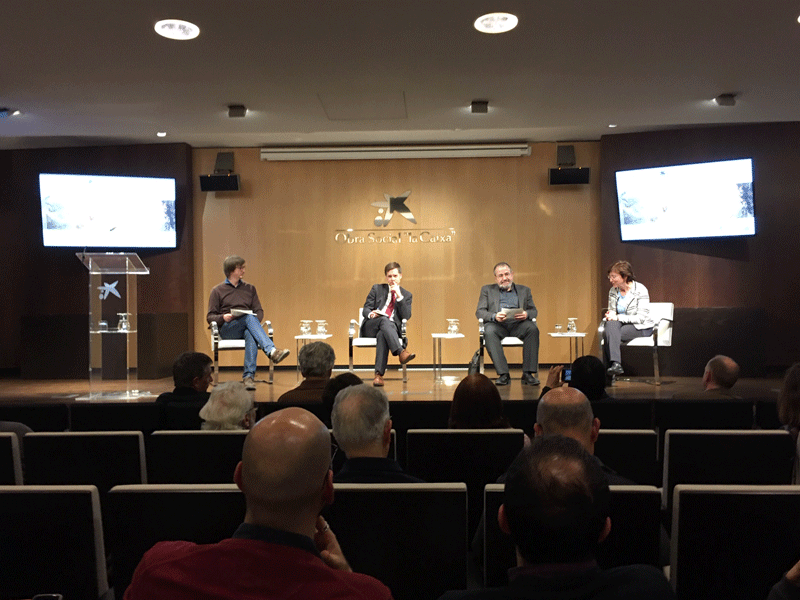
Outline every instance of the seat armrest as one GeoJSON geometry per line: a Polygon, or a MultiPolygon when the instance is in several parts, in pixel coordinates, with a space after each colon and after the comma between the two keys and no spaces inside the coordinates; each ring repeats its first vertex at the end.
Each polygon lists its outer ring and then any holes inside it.
{"type": "Polygon", "coordinates": [[[479,335],[482,336],[483,336],[485,327],[484,326],[484,320],[481,318],[478,319],[479,331],[479,335]]]}
{"type": "Polygon", "coordinates": [[[268,337],[273,340],[274,335],[274,331],[270,320],[265,320],[262,325],[262,327],[265,327],[267,331],[268,337]]]}
{"type": "Polygon", "coordinates": [[[350,321],[349,330],[349,338],[352,343],[353,338],[354,340],[357,323],[355,319],[351,319],[350,321]]]}
{"type": "Polygon", "coordinates": [[[221,338],[220,337],[219,329],[218,325],[215,320],[210,323],[212,335],[212,340],[215,342],[219,342],[221,338]]]}
{"type": "Polygon", "coordinates": [[[402,319],[401,326],[401,336],[402,338],[406,338],[407,319],[402,319]]]}

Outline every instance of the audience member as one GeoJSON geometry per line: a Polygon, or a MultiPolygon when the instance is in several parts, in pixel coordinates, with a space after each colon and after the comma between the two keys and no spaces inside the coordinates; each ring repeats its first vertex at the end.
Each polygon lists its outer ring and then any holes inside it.
{"type": "Polygon", "coordinates": [[[687,392],[674,394],[672,399],[686,400],[733,399],[737,398],[730,390],[739,378],[739,365],[728,356],[716,355],[706,365],[702,379],[703,392],[687,392]]]}
{"type": "Polygon", "coordinates": [[[509,586],[498,588],[446,592],[441,599],[581,598],[585,600],[626,599],[670,599],[676,597],[663,573],[650,565],[630,565],[601,571],[596,559],[599,544],[607,537],[612,526],[609,515],[610,493],[607,478],[597,463],[576,440],[558,435],[536,437],[518,456],[509,468],[505,485],[504,500],[497,517],[502,530],[511,535],[517,551],[517,567],[509,571],[509,586]]]}
{"type": "Polygon", "coordinates": [[[330,378],[335,362],[335,354],[333,348],[327,343],[320,341],[314,341],[302,347],[298,355],[298,364],[304,379],[297,387],[282,394],[277,401],[281,403],[296,402],[316,402],[321,401],[323,392],[330,378]]]}
{"type": "Polygon", "coordinates": [[[155,401],[160,404],[188,402],[204,402],[208,400],[209,394],[206,389],[213,383],[212,366],[212,360],[208,355],[198,352],[185,352],[177,357],[173,365],[173,378],[175,389],[171,392],[164,392],[155,401]]]}
{"type": "Polygon", "coordinates": [[[333,477],[336,483],[420,483],[423,481],[405,473],[396,461],[387,457],[390,448],[392,423],[389,412],[389,404],[387,396],[381,389],[363,384],[346,387],[337,394],[332,412],[333,435],[341,450],[345,452],[347,459],[339,472],[333,477]]]}
{"type": "Polygon", "coordinates": [[[507,428],[511,426],[503,411],[502,400],[496,387],[489,378],[482,374],[467,375],[459,384],[454,393],[449,418],[449,429],[478,429],[507,428]]]}
{"type": "Polygon", "coordinates": [[[771,590],[768,596],[767,600],[800,600],[800,561],[793,566],[771,590]]]}
{"type": "Polygon", "coordinates": [[[324,407],[325,422],[328,427],[332,427],[330,416],[337,393],[348,386],[363,384],[363,380],[355,374],[348,371],[328,380],[322,394],[322,403],[324,407]]]}
{"type": "Polygon", "coordinates": [[[211,393],[209,399],[199,412],[199,416],[203,421],[201,428],[205,430],[233,430],[250,429],[255,422],[256,408],[252,393],[247,390],[244,383],[236,381],[218,384],[211,393]]]}
{"type": "MultiPolygon", "coordinates": [[[[571,365],[571,376],[567,386],[575,388],[584,393],[591,402],[610,399],[605,389],[607,378],[606,370],[601,360],[593,355],[585,355],[577,358],[571,365]]],[[[550,368],[546,384],[542,390],[540,398],[552,389],[562,386],[561,375],[564,368],[560,365],[556,365],[550,368]]]]}
{"type": "Polygon", "coordinates": [[[172,600],[262,598],[335,599],[390,599],[391,591],[374,578],[352,572],[333,533],[320,515],[321,509],[333,501],[330,435],[325,425],[309,412],[295,406],[271,413],[254,426],[246,438],[241,461],[235,470],[234,479],[246,499],[245,521],[230,538],[216,544],[201,545],[177,541],[160,542],[144,555],[125,594],[125,600],[168,598],[172,600]]]}
{"type": "Polygon", "coordinates": [[[800,484],[800,368],[800,363],[795,363],[787,370],[777,404],[777,408],[779,420],[795,439],[797,447],[792,480],[792,484],[800,484]]]}

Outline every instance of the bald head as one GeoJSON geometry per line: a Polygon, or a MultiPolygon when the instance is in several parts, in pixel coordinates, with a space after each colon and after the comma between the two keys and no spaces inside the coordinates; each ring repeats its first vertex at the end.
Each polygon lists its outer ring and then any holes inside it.
{"type": "Polygon", "coordinates": [[[306,509],[317,510],[323,505],[322,500],[323,489],[330,466],[331,454],[330,435],[325,425],[311,413],[301,408],[291,407],[272,413],[257,423],[251,430],[244,443],[239,484],[247,500],[248,512],[300,512],[306,509]]]}
{"type": "Polygon", "coordinates": [[[578,440],[592,454],[599,428],[599,420],[595,420],[589,399],[577,388],[559,387],[549,391],[540,399],[537,410],[537,421],[535,428],[536,435],[550,435],[559,434],[578,440]]]}
{"type": "Polygon", "coordinates": [[[737,363],[729,357],[721,355],[717,355],[707,363],[704,376],[705,390],[717,388],[730,389],[735,384],[738,379],[739,373],[739,367],[737,363]]]}

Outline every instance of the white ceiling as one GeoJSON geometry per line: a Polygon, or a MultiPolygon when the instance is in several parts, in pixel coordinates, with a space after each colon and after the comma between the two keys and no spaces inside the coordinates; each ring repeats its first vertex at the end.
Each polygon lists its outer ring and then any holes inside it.
{"type": "Polygon", "coordinates": [[[83,0],[79,2],[31,0],[3,8],[0,18],[0,105],[23,110],[19,117],[0,119],[0,149],[119,143],[185,142],[195,147],[427,143],[493,141],[568,141],[600,139],[600,135],[716,123],[800,121],[800,4],[795,0],[580,0],[214,0],[83,0]],[[486,36],[471,27],[477,16],[497,9],[517,14],[519,26],[508,34],[486,36]],[[156,36],[152,25],[163,17],[192,20],[202,31],[197,39],[181,43],[156,36]],[[738,94],[736,107],[715,107],[708,100],[725,91],[738,94]],[[242,103],[251,110],[245,119],[228,119],[226,105],[242,103]],[[467,107],[472,99],[489,99],[490,113],[471,115],[467,107]],[[168,131],[166,138],[156,138],[156,131],[168,131]]]}

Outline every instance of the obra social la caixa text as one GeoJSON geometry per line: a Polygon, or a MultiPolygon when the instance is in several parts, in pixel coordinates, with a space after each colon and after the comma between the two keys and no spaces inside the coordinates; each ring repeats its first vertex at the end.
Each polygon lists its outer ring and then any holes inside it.
{"type": "Polygon", "coordinates": [[[337,243],[350,245],[355,244],[381,244],[420,243],[449,243],[453,241],[455,236],[455,229],[443,229],[441,230],[408,230],[387,232],[383,231],[348,231],[340,230],[335,233],[334,239],[337,243]]]}

